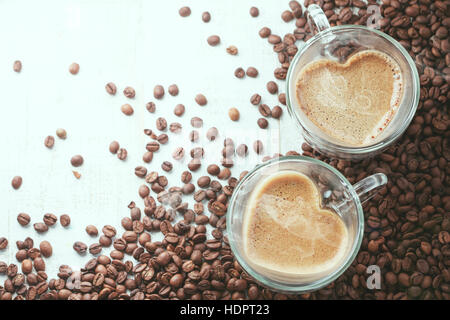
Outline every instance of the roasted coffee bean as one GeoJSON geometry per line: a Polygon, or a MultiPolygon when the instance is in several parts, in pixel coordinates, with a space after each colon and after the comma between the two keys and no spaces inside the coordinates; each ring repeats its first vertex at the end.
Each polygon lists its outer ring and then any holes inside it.
{"type": "Polygon", "coordinates": [[[234,72],[235,77],[238,78],[243,78],[245,76],[245,72],[243,68],[239,67],[240,68],[237,68],[234,72]]]}
{"type": "Polygon", "coordinates": [[[156,126],[158,130],[163,131],[167,128],[167,122],[165,118],[160,117],[158,118],[157,118],[156,122],[156,126]]]}
{"type": "Polygon", "coordinates": [[[202,21],[206,23],[210,22],[211,18],[211,17],[210,13],[206,11],[207,12],[203,12],[202,15],[202,21]]]}
{"type": "Polygon", "coordinates": [[[233,121],[238,121],[240,117],[240,114],[238,109],[234,108],[230,108],[228,112],[229,118],[233,121]]]}
{"type": "Polygon", "coordinates": [[[72,63],[69,67],[69,72],[74,75],[76,75],[79,71],[80,67],[79,64],[74,62],[75,63],[72,63]]]}
{"type": "Polygon", "coordinates": [[[173,159],[178,160],[180,160],[184,158],[184,149],[181,147],[179,147],[175,149],[172,154],[173,159]]]}
{"type": "Polygon", "coordinates": [[[191,9],[188,7],[186,6],[179,9],[179,15],[182,17],[186,17],[190,16],[191,12],[191,9]]]}
{"type": "Polygon", "coordinates": [[[117,157],[118,159],[123,161],[126,160],[128,153],[126,149],[124,148],[120,148],[117,153],[117,157]]]}
{"type": "Polygon", "coordinates": [[[284,22],[288,22],[292,21],[294,17],[292,12],[288,10],[287,10],[282,13],[281,17],[284,22]]]}
{"type": "Polygon", "coordinates": [[[255,94],[251,97],[250,101],[252,105],[256,105],[260,104],[261,100],[261,96],[259,94],[255,94]]]}
{"type": "Polygon", "coordinates": [[[269,81],[266,86],[269,93],[272,94],[276,94],[278,91],[278,85],[273,81],[269,81]]]}
{"type": "Polygon", "coordinates": [[[18,176],[15,176],[12,180],[11,184],[14,189],[16,190],[20,188],[22,184],[23,180],[22,177],[18,176]]]}
{"type": "Polygon", "coordinates": [[[219,133],[218,134],[218,129],[215,127],[213,127],[209,129],[208,130],[206,134],[206,136],[208,140],[213,141],[217,138],[219,133]]]}
{"type": "Polygon", "coordinates": [[[205,96],[202,94],[197,94],[195,98],[195,102],[199,105],[201,106],[205,106],[207,104],[207,100],[205,96]]]}
{"type": "Polygon", "coordinates": [[[128,98],[134,98],[135,96],[135,92],[134,88],[128,86],[123,90],[123,94],[128,98]]]}
{"type": "Polygon", "coordinates": [[[78,241],[74,243],[73,248],[78,254],[84,254],[87,250],[87,245],[82,242],[78,241]]]}
{"type": "Polygon", "coordinates": [[[240,144],[236,149],[236,153],[241,157],[245,157],[246,156],[248,151],[248,147],[244,144],[240,144]]]}
{"type": "Polygon", "coordinates": [[[158,99],[162,99],[165,93],[163,86],[159,85],[156,85],[154,88],[153,92],[154,98],[158,99]]]}
{"type": "Polygon", "coordinates": [[[276,106],[272,108],[271,112],[271,116],[276,119],[279,119],[281,116],[283,111],[280,106],[276,106]]]}
{"type": "Polygon", "coordinates": [[[260,154],[263,152],[263,144],[260,140],[256,140],[253,145],[253,150],[254,148],[255,153],[260,154]]]}
{"type": "Polygon", "coordinates": [[[44,141],[44,145],[48,148],[50,149],[53,148],[55,142],[55,138],[52,136],[47,136],[44,141]]]}
{"type": "Polygon", "coordinates": [[[98,234],[98,229],[93,225],[89,225],[87,226],[86,226],[85,230],[88,235],[93,236],[97,236],[98,234]]]}
{"type": "Polygon", "coordinates": [[[181,132],[182,126],[180,123],[176,122],[170,124],[169,129],[172,133],[179,133],[181,132]]]}
{"type": "Polygon", "coordinates": [[[181,175],[181,181],[184,183],[188,183],[190,182],[192,178],[192,174],[188,171],[184,171],[181,175]]]}
{"type": "Polygon", "coordinates": [[[141,185],[138,192],[140,197],[143,198],[147,197],[150,193],[150,191],[149,187],[145,185],[141,185]]]}
{"type": "Polygon", "coordinates": [[[110,82],[105,85],[105,87],[106,91],[111,95],[115,95],[117,91],[117,87],[116,86],[113,82],[110,82]]]}
{"type": "Polygon", "coordinates": [[[269,37],[271,33],[271,29],[267,27],[262,27],[264,28],[260,29],[259,34],[261,38],[265,38],[269,37]]]}
{"type": "Polygon", "coordinates": [[[192,130],[189,134],[189,139],[191,142],[195,142],[198,141],[199,137],[199,135],[198,131],[194,130],[192,130]]]}
{"type": "Polygon", "coordinates": [[[54,214],[48,213],[44,215],[43,220],[44,222],[47,226],[51,226],[55,225],[58,219],[57,218],[54,214]]]}
{"type": "Polygon", "coordinates": [[[142,166],[139,166],[135,168],[135,175],[141,178],[144,178],[145,177],[147,173],[147,169],[146,168],[142,166]]]}
{"type": "Polygon", "coordinates": [[[76,155],[71,158],[71,162],[72,166],[77,167],[81,166],[83,164],[84,160],[82,156],[80,155],[76,155]]]}
{"type": "Polygon", "coordinates": [[[53,251],[51,244],[47,241],[42,241],[39,246],[40,252],[43,256],[47,258],[51,256],[53,251]]]}
{"type": "Polygon", "coordinates": [[[30,216],[28,214],[24,213],[21,213],[17,216],[17,220],[20,225],[25,226],[29,224],[31,220],[30,216]]]}
{"type": "Polygon", "coordinates": [[[217,46],[220,42],[220,37],[217,35],[212,35],[207,38],[207,43],[211,46],[217,46]]]}
{"type": "Polygon", "coordinates": [[[259,111],[262,116],[266,117],[270,117],[271,115],[271,111],[269,107],[265,104],[261,104],[258,108],[259,111]]]}
{"type": "Polygon", "coordinates": [[[173,167],[172,163],[168,161],[164,161],[161,166],[161,167],[164,171],[169,172],[171,171],[173,167]]]}
{"type": "Polygon", "coordinates": [[[112,141],[109,146],[109,150],[112,154],[116,154],[120,148],[120,146],[118,142],[116,141],[112,141]]]}
{"type": "Polygon", "coordinates": [[[256,7],[251,7],[249,12],[252,17],[258,17],[259,15],[259,9],[256,7]]]}
{"type": "Polygon", "coordinates": [[[258,76],[258,71],[257,69],[253,67],[249,67],[248,69],[247,67],[246,75],[250,77],[254,78],[258,76]]]}
{"type": "Polygon", "coordinates": [[[39,233],[43,233],[48,231],[48,226],[44,223],[40,222],[33,224],[34,229],[39,233]]]}
{"type": "Polygon", "coordinates": [[[179,89],[177,85],[175,84],[173,84],[168,87],[168,91],[171,96],[177,96],[179,92],[179,89]]]}
{"type": "Polygon", "coordinates": [[[198,170],[201,166],[201,162],[199,158],[195,158],[191,160],[188,164],[188,168],[190,171],[194,171],[194,172],[198,170]]]}
{"type": "Polygon", "coordinates": [[[150,141],[152,142],[147,143],[146,148],[149,152],[155,152],[159,150],[160,146],[160,144],[159,143],[155,141],[150,141]]]}
{"type": "Polygon", "coordinates": [[[103,231],[104,235],[110,238],[113,238],[116,234],[116,230],[113,226],[107,225],[105,225],[102,229],[102,233],[103,231]]]}
{"type": "Polygon", "coordinates": [[[146,108],[150,113],[154,113],[156,110],[156,104],[153,102],[149,102],[146,104],[146,108]]]}
{"type": "Polygon", "coordinates": [[[238,48],[236,46],[232,45],[228,47],[227,46],[226,52],[231,55],[237,55],[238,53],[238,48]]]}
{"type": "Polygon", "coordinates": [[[123,104],[121,107],[121,109],[122,113],[123,113],[128,116],[132,115],[134,112],[134,110],[130,104],[123,104]]]}
{"type": "Polygon", "coordinates": [[[8,240],[4,237],[0,237],[0,250],[5,250],[7,248],[8,244],[8,240]]]}
{"type": "Polygon", "coordinates": [[[215,176],[219,174],[220,170],[219,166],[215,165],[216,164],[212,164],[208,166],[207,169],[208,174],[215,176]]]}
{"type": "Polygon", "coordinates": [[[207,176],[204,176],[200,177],[197,181],[197,185],[202,188],[205,188],[209,186],[211,179],[207,176]]]}
{"type": "Polygon", "coordinates": [[[150,163],[152,161],[153,157],[153,152],[147,151],[148,152],[144,153],[142,160],[146,163],[150,163]]]}
{"type": "Polygon", "coordinates": [[[66,130],[62,128],[58,128],[56,131],[56,135],[61,139],[63,139],[63,140],[67,138],[67,134],[66,130]]]}
{"type": "Polygon", "coordinates": [[[15,60],[17,61],[14,61],[13,65],[13,69],[14,71],[19,73],[21,71],[22,67],[22,62],[19,60],[15,60]]]}
{"type": "Polygon", "coordinates": [[[68,227],[70,224],[71,220],[69,215],[65,214],[64,214],[60,216],[60,222],[63,227],[68,227]]]}

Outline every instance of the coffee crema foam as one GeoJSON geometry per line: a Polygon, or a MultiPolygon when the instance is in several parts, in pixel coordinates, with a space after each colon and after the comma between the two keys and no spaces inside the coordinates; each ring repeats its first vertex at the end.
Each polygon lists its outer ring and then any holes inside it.
{"type": "Polygon", "coordinates": [[[399,65],[390,56],[375,50],[366,50],[355,53],[343,64],[332,60],[324,59],[311,62],[300,71],[297,82],[297,97],[300,107],[311,121],[321,130],[328,135],[350,146],[364,146],[372,143],[379,134],[383,131],[393,118],[400,104],[403,94],[403,79],[399,65]]]}
{"type": "Polygon", "coordinates": [[[346,227],[341,218],[335,212],[320,208],[320,195],[314,183],[306,176],[295,171],[281,171],[261,181],[251,194],[246,210],[243,223],[244,237],[244,249],[245,253],[253,265],[281,273],[297,275],[313,274],[331,269],[340,261],[345,253],[348,243],[348,235],[346,227]]]}

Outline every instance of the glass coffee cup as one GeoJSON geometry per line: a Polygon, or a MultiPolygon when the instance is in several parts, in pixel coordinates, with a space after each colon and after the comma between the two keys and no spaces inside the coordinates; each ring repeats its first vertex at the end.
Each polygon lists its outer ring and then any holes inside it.
{"type": "Polygon", "coordinates": [[[407,128],[415,113],[420,97],[420,85],[418,73],[414,62],[405,49],[392,37],[375,29],[357,25],[346,25],[330,27],[327,19],[321,8],[317,5],[312,4],[308,6],[308,13],[311,30],[319,32],[300,47],[289,68],[287,76],[287,104],[289,113],[301,129],[305,141],[321,153],[333,157],[352,160],[359,160],[381,152],[398,139],[407,128]],[[402,75],[403,89],[402,97],[394,115],[387,126],[369,143],[361,145],[349,145],[327,134],[311,121],[300,106],[297,96],[297,83],[300,72],[307,65],[315,61],[325,59],[340,62],[344,62],[351,57],[352,53],[342,59],[342,51],[336,50],[344,47],[354,49],[356,53],[365,50],[375,50],[385,54],[395,61],[399,67],[402,75]]]}
{"type": "Polygon", "coordinates": [[[364,226],[364,217],[362,204],[376,194],[377,190],[387,183],[387,177],[381,173],[374,174],[353,185],[337,170],[324,162],[312,158],[300,156],[286,156],[269,161],[258,166],[244,177],[235,188],[228,208],[227,219],[227,234],[232,251],[243,269],[260,284],[280,292],[297,293],[311,292],[326,286],[342,274],[351,264],[359,250],[363,236],[364,226]],[[248,255],[244,246],[246,233],[245,228],[245,216],[248,212],[249,203],[253,190],[266,178],[282,172],[297,172],[310,179],[316,186],[320,196],[320,207],[331,210],[341,218],[347,230],[347,238],[345,250],[338,261],[332,264],[329,269],[324,269],[316,272],[300,274],[285,273],[258,266],[248,255]]]}

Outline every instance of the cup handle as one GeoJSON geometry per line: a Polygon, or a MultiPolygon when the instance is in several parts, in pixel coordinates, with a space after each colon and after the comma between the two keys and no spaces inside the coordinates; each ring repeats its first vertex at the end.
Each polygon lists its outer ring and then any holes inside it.
{"type": "Polygon", "coordinates": [[[331,27],[326,16],[322,9],[321,9],[319,5],[315,4],[311,4],[307,7],[308,15],[308,23],[312,34],[316,28],[317,32],[320,32],[331,27]]]}
{"type": "Polygon", "coordinates": [[[357,183],[353,185],[354,189],[358,196],[360,200],[361,204],[371,199],[377,192],[374,190],[384,185],[389,181],[386,175],[382,173],[377,173],[365,178],[357,183]]]}

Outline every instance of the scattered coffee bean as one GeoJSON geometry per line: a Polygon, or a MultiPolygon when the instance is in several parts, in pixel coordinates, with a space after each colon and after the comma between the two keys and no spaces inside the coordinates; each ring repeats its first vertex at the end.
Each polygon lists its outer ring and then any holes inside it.
{"type": "Polygon", "coordinates": [[[111,82],[110,82],[105,85],[105,87],[106,91],[111,95],[115,95],[117,91],[117,88],[115,84],[111,82]]]}
{"type": "Polygon", "coordinates": [[[219,174],[220,170],[219,166],[216,165],[216,164],[212,164],[208,166],[207,169],[208,174],[215,176],[219,174]]]}
{"type": "Polygon", "coordinates": [[[286,105],[286,98],[285,93],[281,93],[280,95],[279,93],[278,99],[281,104],[286,105]]]}
{"type": "Polygon", "coordinates": [[[156,119],[156,126],[158,130],[163,131],[167,128],[167,122],[165,118],[160,117],[156,119]]]}
{"type": "Polygon", "coordinates": [[[274,45],[280,43],[282,41],[280,36],[272,34],[271,33],[268,37],[268,41],[269,43],[274,45]]]}
{"type": "Polygon", "coordinates": [[[179,123],[177,122],[175,122],[170,124],[169,129],[172,133],[180,133],[182,129],[182,125],[179,123]]]}
{"type": "Polygon", "coordinates": [[[8,244],[8,240],[4,237],[0,237],[0,250],[5,250],[7,248],[8,244]]]}
{"type": "Polygon", "coordinates": [[[278,85],[273,81],[269,81],[266,86],[269,93],[272,94],[276,94],[278,91],[278,85]]]}
{"type": "Polygon", "coordinates": [[[161,167],[164,171],[169,172],[171,171],[173,167],[172,163],[168,161],[164,161],[161,166],[161,167]]]}
{"type": "Polygon", "coordinates": [[[234,73],[235,77],[239,78],[243,78],[245,76],[245,72],[243,68],[240,67],[236,69],[234,73]]]}
{"type": "Polygon", "coordinates": [[[261,38],[265,38],[269,37],[271,33],[271,29],[267,27],[262,27],[264,28],[260,29],[259,34],[261,38]]]}
{"type": "Polygon", "coordinates": [[[248,149],[247,145],[243,144],[239,144],[241,145],[238,145],[236,149],[236,153],[241,157],[245,157],[247,155],[248,149]]]}
{"type": "Polygon", "coordinates": [[[64,214],[60,216],[60,222],[63,227],[68,227],[70,224],[71,220],[69,215],[65,214],[64,214]]]}
{"type": "Polygon", "coordinates": [[[179,147],[175,149],[172,154],[173,159],[178,160],[180,160],[184,158],[184,149],[181,147],[179,147]]]}
{"type": "Polygon", "coordinates": [[[175,84],[173,84],[169,86],[168,91],[171,96],[177,96],[179,92],[179,89],[177,85],[175,84]]]}
{"type": "Polygon", "coordinates": [[[252,95],[252,96],[250,100],[251,104],[256,105],[258,105],[261,101],[261,96],[259,94],[256,94],[252,95]]]}
{"type": "Polygon", "coordinates": [[[53,148],[55,140],[56,139],[52,136],[47,136],[44,141],[44,145],[48,148],[50,149],[53,148]]]}
{"type": "Polygon", "coordinates": [[[240,114],[238,109],[236,108],[230,108],[228,112],[229,118],[233,121],[238,121],[240,117],[240,114]]]}
{"type": "Polygon", "coordinates": [[[256,140],[253,145],[253,150],[254,148],[255,153],[260,154],[263,152],[263,144],[260,140],[256,140]]]}
{"type": "Polygon", "coordinates": [[[159,150],[160,149],[160,145],[159,143],[155,141],[152,141],[148,143],[147,142],[146,149],[151,152],[155,152],[159,150]]]}
{"type": "Polygon", "coordinates": [[[271,115],[271,111],[269,107],[265,104],[261,104],[258,108],[258,110],[262,116],[266,117],[270,117],[271,115]]]}
{"type": "Polygon", "coordinates": [[[93,225],[90,225],[86,226],[85,230],[88,235],[93,236],[94,236],[94,237],[98,235],[98,229],[93,225]]]}
{"type": "Polygon", "coordinates": [[[153,152],[149,151],[148,150],[145,154],[144,152],[143,158],[142,158],[145,163],[150,163],[152,161],[153,157],[153,152]]]}
{"type": "Polygon", "coordinates": [[[249,12],[252,17],[258,17],[259,15],[259,9],[256,7],[251,7],[249,12]]]}
{"type": "Polygon", "coordinates": [[[146,108],[150,113],[154,113],[156,110],[156,106],[154,102],[149,102],[146,104],[146,108]]]}
{"type": "Polygon", "coordinates": [[[188,171],[184,171],[181,176],[181,181],[186,184],[190,182],[192,178],[192,174],[188,171]]]}
{"type": "Polygon", "coordinates": [[[193,117],[191,120],[191,123],[192,127],[197,128],[201,128],[203,125],[203,120],[201,118],[197,117],[193,117]]]}
{"type": "Polygon", "coordinates": [[[197,181],[197,185],[202,188],[206,188],[210,185],[210,181],[211,181],[210,177],[206,176],[204,176],[200,177],[197,181]]]}
{"type": "Polygon", "coordinates": [[[188,164],[188,168],[189,170],[194,172],[198,170],[201,166],[201,164],[200,159],[196,158],[192,159],[188,164]]]}
{"type": "Polygon", "coordinates": [[[294,18],[294,17],[292,12],[288,10],[287,10],[282,13],[281,17],[284,22],[289,22],[293,20],[294,18]]]}
{"type": "Polygon", "coordinates": [[[259,118],[257,121],[258,126],[262,129],[266,129],[268,126],[268,121],[264,118],[259,118]]]}
{"type": "Polygon", "coordinates": [[[22,184],[23,180],[22,177],[18,176],[14,176],[16,177],[13,177],[11,184],[13,188],[14,189],[16,190],[20,188],[22,184]]]}
{"type": "Polygon", "coordinates": [[[185,110],[185,106],[182,104],[177,104],[174,109],[174,114],[179,117],[180,117],[184,114],[185,110]]]}
{"type": "Polygon", "coordinates": [[[82,242],[78,241],[74,243],[73,248],[77,253],[81,255],[85,253],[87,250],[87,245],[82,242]]]}
{"type": "Polygon", "coordinates": [[[29,224],[31,220],[30,216],[28,214],[24,213],[20,213],[17,217],[17,219],[18,223],[22,226],[25,226],[29,224]]]}
{"type": "Polygon", "coordinates": [[[93,255],[98,255],[102,250],[102,245],[99,243],[95,243],[89,246],[89,253],[93,255]]]}
{"type": "Polygon", "coordinates": [[[117,157],[118,159],[123,161],[126,160],[128,152],[127,151],[125,148],[120,148],[117,153],[117,157]]]}
{"type": "Polygon", "coordinates": [[[18,73],[20,72],[22,68],[22,64],[20,60],[16,60],[15,62],[14,60],[13,69],[14,71],[18,73]]]}
{"type": "Polygon", "coordinates": [[[207,41],[210,46],[217,46],[220,42],[220,37],[217,35],[212,35],[207,38],[207,41]]]}
{"type": "Polygon", "coordinates": [[[66,130],[62,128],[58,128],[56,131],[56,135],[61,139],[63,139],[63,140],[67,138],[67,134],[66,130]]]}
{"type": "Polygon", "coordinates": [[[195,142],[198,141],[199,137],[199,135],[198,131],[194,130],[192,130],[189,134],[189,139],[191,142],[195,142]]]}
{"type": "Polygon", "coordinates": [[[254,78],[258,76],[258,71],[257,69],[253,67],[249,67],[246,72],[247,76],[254,78]]]}
{"type": "Polygon", "coordinates": [[[36,222],[33,226],[36,232],[37,231],[39,233],[43,233],[48,231],[48,227],[45,223],[39,222],[37,224],[36,222]]]}
{"type": "Polygon", "coordinates": [[[236,46],[232,45],[228,47],[227,46],[226,52],[231,55],[237,55],[238,53],[238,48],[236,46]]]}
{"type": "Polygon", "coordinates": [[[196,147],[192,149],[191,148],[190,154],[192,158],[203,158],[204,154],[205,153],[203,148],[201,147],[196,147]]]}
{"type": "Polygon", "coordinates": [[[168,141],[168,135],[166,134],[161,134],[157,137],[157,141],[161,144],[166,144],[168,141]]]}
{"type": "Polygon", "coordinates": [[[118,142],[116,141],[112,141],[109,146],[109,150],[112,154],[116,154],[120,148],[120,146],[118,142]]]}
{"type": "Polygon", "coordinates": [[[46,213],[43,218],[44,223],[48,226],[52,226],[55,225],[58,220],[56,216],[54,214],[50,213],[46,213]]]}
{"type": "Polygon", "coordinates": [[[162,85],[157,85],[154,87],[153,94],[156,99],[162,99],[165,93],[164,89],[162,85]]]}
{"type": "Polygon", "coordinates": [[[217,176],[220,180],[224,180],[228,179],[231,175],[231,173],[230,169],[225,167],[226,168],[221,169],[218,175],[217,176]]]}
{"type": "Polygon", "coordinates": [[[83,164],[84,160],[82,156],[80,155],[76,155],[71,158],[71,165],[75,167],[79,167],[83,164]]]}
{"type": "Polygon", "coordinates": [[[77,171],[75,171],[73,170],[72,172],[74,176],[76,179],[80,179],[81,178],[81,174],[77,171]]]}
{"type": "Polygon", "coordinates": [[[123,104],[121,107],[121,109],[122,113],[123,113],[128,116],[132,115],[134,112],[134,110],[130,104],[123,104]]]}
{"type": "Polygon", "coordinates": [[[186,6],[179,9],[179,15],[182,17],[186,17],[190,16],[191,12],[191,9],[188,7],[186,6]]]}
{"type": "Polygon", "coordinates": [[[128,98],[134,98],[135,96],[135,92],[134,88],[128,86],[123,90],[123,94],[128,98]]]}
{"type": "Polygon", "coordinates": [[[217,128],[215,127],[210,127],[212,128],[208,129],[206,136],[208,140],[213,141],[217,138],[219,133],[217,128]]]}
{"type": "Polygon", "coordinates": [[[202,94],[197,94],[195,98],[196,103],[201,106],[205,106],[207,104],[207,100],[205,96],[202,94]]]}
{"type": "Polygon", "coordinates": [[[80,67],[78,63],[72,63],[69,67],[69,71],[71,74],[76,75],[79,71],[80,67]]]}
{"type": "Polygon", "coordinates": [[[40,248],[40,252],[44,257],[49,258],[52,254],[53,250],[51,245],[50,242],[44,240],[44,241],[41,242],[39,248],[40,248]]]}
{"type": "Polygon", "coordinates": [[[210,22],[211,18],[211,17],[210,13],[206,11],[207,12],[203,12],[202,15],[202,21],[206,23],[210,22]]]}

